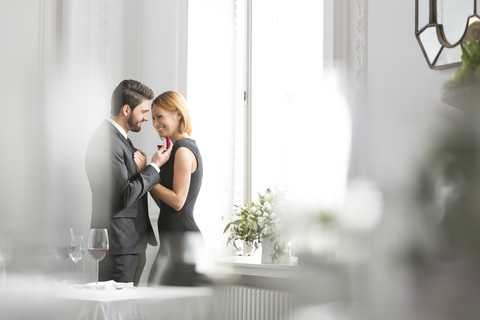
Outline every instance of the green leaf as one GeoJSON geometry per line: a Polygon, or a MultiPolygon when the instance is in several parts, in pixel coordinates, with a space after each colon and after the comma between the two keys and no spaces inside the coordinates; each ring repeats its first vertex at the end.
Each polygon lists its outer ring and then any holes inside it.
{"type": "Polygon", "coordinates": [[[231,222],[227,224],[223,232],[224,233],[229,229],[232,223],[233,222],[231,222]]]}
{"type": "Polygon", "coordinates": [[[462,52],[462,57],[461,57],[464,63],[469,64],[470,62],[470,57],[471,59],[469,52],[468,52],[466,47],[465,46],[461,46],[462,52]]]}
{"type": "Polygon", "coordinates": [[[227,224],[223,232],[223,233],[227,232],[229,228],[233,225],[239,226],[238,225],[243,221],[239,219],[240,220],[236,220],[227,224]]]}

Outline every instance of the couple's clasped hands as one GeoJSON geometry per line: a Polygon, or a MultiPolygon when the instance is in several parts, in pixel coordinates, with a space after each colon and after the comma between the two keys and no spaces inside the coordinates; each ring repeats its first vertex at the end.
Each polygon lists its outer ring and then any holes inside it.
{"type": "MultiPolygon", "coordinates": [[[[151,163],[157,165],[159,169],[169,158],[171,153],[172,148],[171,147],[167,148],[163,144],[155,153],[152,157],[151,163]]],[[[136,166],[137,172],[141,172],[147,165],[146,153],[139,149],[138,149],[134,152],[133,157],[133,159],[136,166]]]]}

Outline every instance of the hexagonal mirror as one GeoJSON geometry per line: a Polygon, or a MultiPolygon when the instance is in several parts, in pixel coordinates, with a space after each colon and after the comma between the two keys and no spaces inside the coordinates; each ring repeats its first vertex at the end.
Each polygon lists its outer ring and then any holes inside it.
{"type": "Polygon", "coordinates": [[[480,0],[416,0],[415,25],[415,35],[426,60],[430,68],[435,69],[442,69],[459,66],[461,63],[461,42],[468,39],[480,39],[480,18],[477,14],[477,4],[480,0]]]}

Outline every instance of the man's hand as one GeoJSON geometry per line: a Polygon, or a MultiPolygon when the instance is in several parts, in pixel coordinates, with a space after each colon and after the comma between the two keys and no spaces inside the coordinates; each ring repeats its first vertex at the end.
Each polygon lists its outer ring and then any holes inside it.
{"type": "Polygon", "coordinates": [[[146,166],[147,165],[146,160],[146,155],[142,150],[138,149],[137,150],[133,155],[133,159],[136,166],[137,172],[140,173],[146,166]]]}
{"type": "Polygon", "coordinates": [[[156,164],[159,168],[169,159],[172,149],[172,147],[166,149],[164,145],[163,144],[153,156],[152,159],[152,163],[156,164]]]}

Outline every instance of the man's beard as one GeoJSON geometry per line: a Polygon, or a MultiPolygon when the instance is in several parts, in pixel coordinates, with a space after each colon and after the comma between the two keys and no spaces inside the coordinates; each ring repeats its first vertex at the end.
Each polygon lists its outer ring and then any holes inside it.
{"type": "Polygon", "coordinates": [[[135,123],[132,116],[131,115],[128,119],[128,123],[130,130],[130,131],[134,132],[138,132],[142,129],[141,128],[140,122],[135,123]]]}

